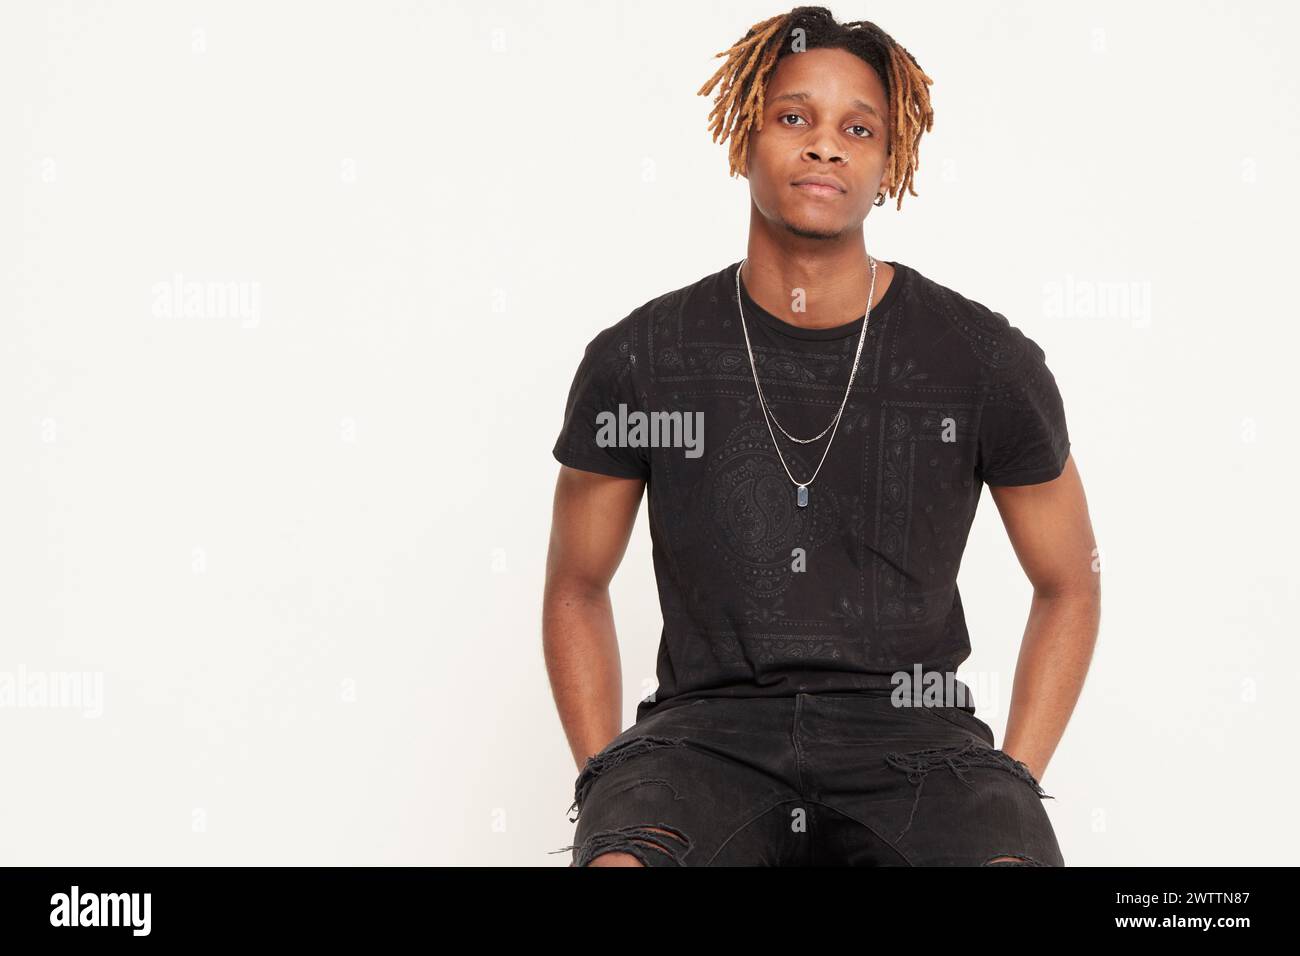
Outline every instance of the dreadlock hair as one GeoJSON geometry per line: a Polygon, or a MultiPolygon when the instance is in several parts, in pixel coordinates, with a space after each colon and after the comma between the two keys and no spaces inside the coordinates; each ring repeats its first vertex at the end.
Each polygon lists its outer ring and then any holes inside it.
{"type": "Polygon", "coordinates": [[[914,171],[919,167],[919,144],[922,133],[931,129],[934,120],[927,86],[933,83],[910,53],[876,25],[867,21],[836,22],[827,7],[801,6],[753,25],[737,43],[715,56],[728,58],[697,94],[706,96],[721,82],[709,119],[714,143],[730,138],[729,157],[731,177],[747,171],[751,132],[762,129],[765,88],[780,58],[798,51],[788,39],[795,29],[803,29],[801,49],[836,48],[855,54],[872,67],[883,82],[889,104],[888,161],[884,177],[890,196],[897,196],[897,209],[901,209],[904,193],[918,195],[912,187],[914,171]]]}

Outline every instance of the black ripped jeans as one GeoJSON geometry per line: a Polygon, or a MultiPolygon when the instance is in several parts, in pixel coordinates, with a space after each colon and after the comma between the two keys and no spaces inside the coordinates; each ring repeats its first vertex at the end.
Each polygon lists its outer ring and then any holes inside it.
{"type": "Polygon", "coordinates": [[[587,761],[575,784],[576,842],[553,852],[571,851],[573,866],[585,866],[602,853],[625,852],[650,866],[861,865],[930,866],[981,866],[1008,856],[1010,865],[1064,866],[1063,857],[1042,800],[1050,798],[1022,763],[995,747],[992,731],[969,707],[899,707],[886,691],[855,694],[806,694],[777,698],[707,698],[665,707],[634,724],[587,761]]]}

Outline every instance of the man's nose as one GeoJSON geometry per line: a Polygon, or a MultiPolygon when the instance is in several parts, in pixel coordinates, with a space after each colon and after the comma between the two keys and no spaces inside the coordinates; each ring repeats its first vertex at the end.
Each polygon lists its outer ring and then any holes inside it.
{"type": "Polygon", "coordinates": [[[829,142],[820,142],[822,143],[810,144],[804,151],[805,159],[821,162],[844,162],[843,151],[829,142]]]}

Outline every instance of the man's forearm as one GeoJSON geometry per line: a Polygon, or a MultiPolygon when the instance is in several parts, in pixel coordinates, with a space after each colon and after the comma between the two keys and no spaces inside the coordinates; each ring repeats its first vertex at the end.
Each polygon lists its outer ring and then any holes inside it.
{"type": "Polygon", "coordinates": [[[1069,721],[1082,689],[1098,634],[1100,617],[1100,584],[1093,589],[1034,596],[1017,664],[1006,733],[1002,750],[1025,764],[1040,781],[1069,721]]]}
{"type": "Polygon", "coordinates": [[[622,680],[619,650],[608,590],[552,589],[545,596],[543,608],[543,648],[556,706],[577,766],[580,771],[588,757],[600,751],[622,730],[622,680]]]}

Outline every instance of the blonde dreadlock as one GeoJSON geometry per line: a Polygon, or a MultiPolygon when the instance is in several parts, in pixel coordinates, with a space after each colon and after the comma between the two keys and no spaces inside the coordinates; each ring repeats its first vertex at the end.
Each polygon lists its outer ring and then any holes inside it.
{"type": "Polygon", "coordinates": [[[825,7],[799,7],[754,24],[740,41],[715,56],[728,58],[697,94],[707,95],[722,82],[708,119],[714,142],[731,140],[729,148],[730,175],[747,172],[751,133],[762,128],[765,89],[780,57],[795,51],[787,46],[787,38],[795,28],[804,28],[807,48],[840,48],[859,56],[879,74],[889,99],[889,159],[884,176],[889,196],[897,196],[897,208],[901,209],[904,194],[918,195],[912,187],[914,174],[919,167],[919,145],[922,134],[932,129],[933,116],[927,87],[933,83],[909,52],[873,23],[861,20],[839,24],[825,7]]]}

